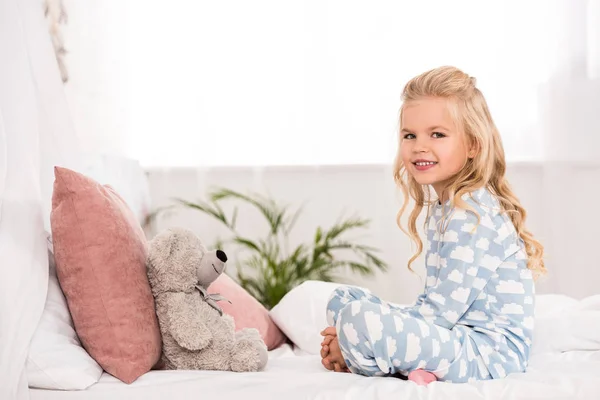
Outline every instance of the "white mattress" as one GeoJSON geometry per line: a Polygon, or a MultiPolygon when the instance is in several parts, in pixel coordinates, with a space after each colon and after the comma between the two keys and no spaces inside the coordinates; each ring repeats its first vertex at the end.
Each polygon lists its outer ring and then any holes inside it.
{"type": "Polygon", "coordinates": [[[393,378],[370,378],[349,374],[329,372],[323,369],[318,356],[297,354],[288,345],[271,352],[267,370],[256,373],[235,373],[200,371],[151,371],[129,386],[104,373],[100,382],[85,391],[77,392],[65,392],[30,389],[31,400],[84,400],[108,399],[112,400],[193,399],[231,400],[250,399],[280,399],[284,400],[303,399],[458,399],[462,400],[483,399],[600,399],[600,351],[577,351],[544,353],[531,356],[529,372],[509,376],[503,380],[480,382],[472,384],[454,384],[435,382],[426,387],[420,387],[411,382],[393,378]]]}

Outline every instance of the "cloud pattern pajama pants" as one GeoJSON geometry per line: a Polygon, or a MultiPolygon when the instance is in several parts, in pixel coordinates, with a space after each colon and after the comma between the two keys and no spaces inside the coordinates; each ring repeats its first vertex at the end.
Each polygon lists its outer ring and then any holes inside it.
{"type": "Polygon", "coordinates": [[[460,383],[492,378],[481,356],[467,333],[467,327],[456,326],[451,330],[426,321],[417,315],[412,315],[402,308],[384,301],[362,289],[344,286],[335,290],[328,303],[327,310],[328,325],[336,327],[340,347],[348,368],[354,373],[369,376],[378,376],[407,375],[411,370],[422,369],[432,372],[441,381],[460,383]]]}

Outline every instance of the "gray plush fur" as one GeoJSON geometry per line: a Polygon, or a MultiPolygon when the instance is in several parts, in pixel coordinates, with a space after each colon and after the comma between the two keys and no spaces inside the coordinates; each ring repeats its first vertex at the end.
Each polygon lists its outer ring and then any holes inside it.
{"type": "Polygon", "coordinates": [[[156,305],[156,310],[163,340],[162,367],[168,369],[218,370],[241,372],[263,370],[267,361],[267,348],[257,329],[245,329],[236,333],[233,317],[225,314],[221,316],[217,310],[205,302],[196,285],[206,288],[225,270],[226,263],[220,260],[215,251],[208,251],[197,236],[189,230],[176,228],[167,230],[157,235],[149,244],[148,275],[156,305]]]}

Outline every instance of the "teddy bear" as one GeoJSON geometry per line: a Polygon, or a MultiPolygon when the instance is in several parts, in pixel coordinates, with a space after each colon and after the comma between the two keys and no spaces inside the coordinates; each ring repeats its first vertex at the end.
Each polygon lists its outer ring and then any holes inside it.
{"type": "Polygon", "coordinates": [[[221,250],[208,251],[199,238],[191,231],[181,228],[172,228],[159,233],[149,243],[147,272],[155,302],[162,339],[163,348],[158,369],[218,370],[240,372],[259,371],[265,368],[268,358],[267,348],[257,329],[247,328],[236,332],[233,317],[223,313],[217,303],[222,297],[208,293],[209,286],[225,271],[227,255],[221,250]]]}

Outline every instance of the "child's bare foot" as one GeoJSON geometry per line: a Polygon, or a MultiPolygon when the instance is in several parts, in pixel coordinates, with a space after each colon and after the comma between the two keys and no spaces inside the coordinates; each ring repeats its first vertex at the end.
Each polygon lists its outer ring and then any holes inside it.
{"type": "Polygon", "coordinates": [[[416,369],[418,370],[411,371],[408,376],[408,380],[414,381],[416,384],[425,386],[432,382],[437,380],[436,376],[430,372],[420,369],[416,369]]]}
{"type": "Polygon", "coordinates": [[[333,370],[336,372],[350,372],[346,364],[343,356],[340,349],[339,344],[337,337],[334,337],[331,341],[329,345],[329,353],[322,361],[323,365],[329,370],[333,370]]]}

